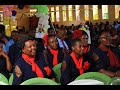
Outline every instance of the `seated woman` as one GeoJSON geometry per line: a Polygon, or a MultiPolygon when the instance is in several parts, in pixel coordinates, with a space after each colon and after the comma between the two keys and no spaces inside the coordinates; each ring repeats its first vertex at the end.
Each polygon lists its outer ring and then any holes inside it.
{"type": "Polygon", "coordinates": [[[79,39],[74,39],[71,44],[71,48],[72,50],[71,54],[70,54],[64,58],[63,63],[62,61],[61,73],[61,77],[60,81],[62,85],[65,85],[73,81],[74,80],[80,75],[86,72],[88,72],[86,71],[90,69],[89,68],[90,64],[87,59],[83,57],[83,49],[84,51],[83,42],[79,39]]]}
{"type": "Polygon", "coordinates": [[[14,78],[13,81],[13,85],[18,85],[24,81],[29,79],[31,78],[38,77],[42,78],[46,78],[50,79],[55,80],[56,75],[55,74],[53,70],[47,65],[44,59],[42,54],[40,54],[40,55],[36,57],[36,41],[33,39],[27,36],[23,37],[20,41],[19,39],[19,46],[22,52],[22,55],[20,59],[19,57],[19,61],[18,59],[15,64],[15,68],[13,74],[14,78]]]}
{"type": "Polygon", "coordinates": [[[49,35],[48,38],[48,46],[47,47],[43,52],[44,57],[46,61],[50,66],[52,68],[56,65],[62,62],[63,59],[65,54],[64,53],[64,49],[60,48],[59,49],[57,38],[53,35],[49,35]]]}
{"type": "Polygon", "coordinates": [[[12,65],[7,54],[4,52],[3,47],[3,43],[0,42],[0,73],[2,73],[8,80],[9,78],[9,73],[12,69],[12,65]]]}
{"type": "Polygon", "coordinates": [[[97,71],[98,71],[107,75],[111,77],[120,77],[120,51],[119,49],[112,46],[111,45],[111,41],[112,41],[110,33],[106,31],[105,31],[101,33],[99,37],[100,45],[99,43],[98,49],[97,47],[93,54],[93,58],[96,63],[96,67],[97,71]]]}
{"type": "Polygon", "coordinates": [[[95,46],[91,44],[88,43],[88,39],[89,37],[87,33],[85,31],[81,30],[76,30],[73,34],[73,39],[78,38],[82,40],[84,49],[84,55],[90,62],[91,63],[89,71],[93,71],[91,72],[96,71],[95,67],[94,69],[95,63],[92,57],[92,54],[95,49],[95,46]]]}
{"type": "Polygon", "coordinates": [[[44,45],[45,49],[48,45],[47,42],[49,34],[50,35],[56,35],[56,31],[52,28],[48,28],[46,36],[45,34],[43,38],[44,45]]]}

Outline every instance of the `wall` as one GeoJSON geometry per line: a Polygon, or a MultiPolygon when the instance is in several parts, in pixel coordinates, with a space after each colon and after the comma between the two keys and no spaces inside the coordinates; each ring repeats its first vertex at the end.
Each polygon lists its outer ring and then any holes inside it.
{"type": "Polygon", "coordinates": [[[25,8],[21,9],[17,8],[17,5],[15,10],[17,11],[16,19],[17,17],[17,23],[18,27],[23,26],[24,26],[26,30],[29,30],[29,23],[30,25],[29,20],[29,14],[30,10],[25,8]]]}
{"type": "MultiPolygon", "coordinates": [[[[102,21],[103,22],[109,21],[112,22],[116,20],[120,20],[120,19],[115,19],[115,5],[108,5],[109,19],[105,20],[102,19],[102,9],[99,9],[98,14],[99,12],[99,20],[93,20],[93,16],[92,9],[89,9],[90,21],[92,21],[94,23],[98,22],[98,23],[102,21]]],[[[77,25],[82,21],[84,20],[84,12],[83,8],[84,10],[84,5],[80,5],[81,10],[80,11],[80,15],[81,21],[76,21],[75,18],[75,13],[73,13],[73,15],[74,21],[69,22],[71,21],[69,21],[63,22],[62,19],[62,13],[60,12],[60,17],[61,17],[60,20],[62,21],[58,22],[54,22],[54,24],[58,24],[59,26],[63,24],[63,25],[67,25],[68,26],[72,24],[77,25]]],[[[54,7],[57,5],[48,5],[50,11],[50,7],[54,7]]],[[[60,11],[63,10],[62,9],[60,4],[60,11]]],[[[89,8],[92,8],[92,5],[89,5],[89,8]]],[[[68,21],[68,16],[67,15],[67,19],[68,21]]],[[[75,12],[74,10],[73,12],[75,12]]]]}
{"type": "MultiPolygon", "coordinates": [[[[17,25],[20,26],[24,26],[26,30],[29,30],[30,21],[29,14],[29,9],[25,9],[25,8],[21,10],[17,8],[17,4],[15,7],[16,12],[17,10],[17,16],[16,14],[17,20],[17,25]],[[20,18],[22,15],[23,12],[24,14],[25,12],[26,16],[24,15],[20,20],[20,18]]],[[[79,23],[84,20],[84,10],[81,10],[80,13],[81,18],[80,16],[81,20],[81,21],[76,21],[75,18],[75,13],[73,13],[73,15],[74,21],[69,22],[69,21],[62,22],[62,17],[63,19],[62,14],[61,12],[60,14],[60,18],[61,16],[60,21],[61,22],[54,22],[54,24],[58,24],[59,26],[63,24],[63,25],[67,25],[68,26],[72,24],[78,25],[79,23]]],[[[114,18],[115,16],[115,10],[114,6],[116,5],[111,5],[107,6],[110,8],[108,8],[109,12],[109,19],[110,22],[113,22],[115,20],[120,20],[120,19],[116,19],[114,18]]],[[[93,16],[92,11],[92,9],[89,9],[90,15],[90,21],[92,21],[94,23],[98,22],[98,23],[102,21],[103,22],[105,22],[109,20],[107,20],[102,20],[102,9],[99,9],[99,20],[93,20],[92,14],[93,16]]],[[[50,7],[53,6],[57,6],[55,5],[48,5],[50,11],[50,7]]],[[[0,9],[1,11],[3,7],[2,6],[4,5],[0,5],[0,9]]],[[[81,9],[85,8],[82,6],[84,5],[79,5],[81,6],[81,9]]],[[[90,8],[92,8],[92,5],[89,5],[90,8]]],[[[60,10],[62,10],[61,5],[60,6],[60,10]]],[[[67,15],[67,19],[68,21],[68,17],[67,15]]]]}
{"type": "MultiPolygon", "coordinates": [[[[24,9],[20,9],[16,6],[18,5],[14,5],[14,10],[17,12],[16,17],[18,27],[24,26],[26,30],[29,30],[29,24],[30,26],[29,19],[29,14],[30,10],[25,8],[24,9]],[[22,16],[23,13],[24,13],[26,14],[22,16]]],[[[3,5],[0,5],[0,11],[3,11],[3,5]]]]}

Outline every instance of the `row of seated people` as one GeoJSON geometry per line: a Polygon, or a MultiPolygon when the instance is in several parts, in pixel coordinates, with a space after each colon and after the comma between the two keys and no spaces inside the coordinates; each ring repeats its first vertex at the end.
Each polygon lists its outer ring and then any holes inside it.
{"type": "MultiPolygon", "coordinates": [[[[39,43],[34,37],[34,39],[27,35],[23,36],[21,34],[21,38],[15,43],[13,45],[17,44],[16,47],[17,48],[9,49],[9,52],[13,51],[19,49],[13,56],[17,56],[16,60],[15,62],[11,64],[11,60],[12,61],[9,57],[10,54],[8,52],[8,55],[4,52],[3,47],[3,43],[0,43],[0,56],[1,62],[2,68],[1,66],[1,71],[4,75],[9,71],[13,70],[14,79],[13,80],[13,85],[17,85],[26,80],[35,77],[42,77],[51,79],[55,81],[56,75],[52,69],[53,67],[59,63],[62,63],[61,71],[61,75],[60,84],[65,85],[72,81],[78,76],[86,72],[89,72],[98,71],[107,75],[111,77],[120,77],[120,53],[119,49],[110,46],[111,41],[111,37],[109,33],[110,32],[102,32],[99,37],[100,44],[99,44],[98,48],[96,48],[92,45],[88,45],[88,37],[87,33],[84,32],[79,30],[72,39],[71,42],[69,49],[64,47],[65,45],[61,45],[65,48],[60,47],[59,40],[55,35],[48,35],[46,48],[42,51],[38,48],[42,48],[41,47],[38,43],[39,43]]],[[[57,35],[64,39],[65,37],[65,30],[58,30],[57,35]]]]}

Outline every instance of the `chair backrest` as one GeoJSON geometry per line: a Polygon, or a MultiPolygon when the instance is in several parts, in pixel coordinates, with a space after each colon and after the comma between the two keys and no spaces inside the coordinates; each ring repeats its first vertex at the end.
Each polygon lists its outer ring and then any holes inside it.
{"type": "Polygon", "coordinates": [[[53,70],[57,76],[56,77],[57,81],[56,79],[56,82],[60,83],[61,71],[61,69],[60,71],[62,63],[60,63],[56,65],[53,67],[53,70]]]}
{"type": "Polygon", "coordinates": [[[13,81],[13,72],[10,76],[9,80],[9,84],[12,85],[13,81]]]}
{"type": "Polygon", "coordinates": [[[77,77],[75,80],[86,79],[93,79],[98,80],[104,82],[104,85],[106,85],[110,82],[111,78],[108,76],[99,72],[89,72],[85,73],[77,77]]]}
{"type": "Polygon", "coordinates": [[[112,78],[108,84],[109,85],[120,85],[120,77],[116,77],[112,78]]]}
{"type": "Polygon", "coordinates": [[[89,79],[80,79],[82,80],[77,80],[73,81],[66,85],[104,85],[104,82],[98,81],[99,80],[89,79]]]}
{"type": "Polygon", "coordinates": [[[32,78],[25,81],[20,84],[21,85],[60,85],[58,84],[54,81],[50,79],[44,78],[40,78],[36,77],[38,78],[32,78]]]}
{"type": "Polygon", "coordinates": [[[10,85],[4,82],[0,81],[0,85],[10,85]]]}
{"type": "Polygon", "coordinates": [[[8,80],[4,75],[0,73],[0,81],[4,83],[9,84],[8,81],[8,80]]]}

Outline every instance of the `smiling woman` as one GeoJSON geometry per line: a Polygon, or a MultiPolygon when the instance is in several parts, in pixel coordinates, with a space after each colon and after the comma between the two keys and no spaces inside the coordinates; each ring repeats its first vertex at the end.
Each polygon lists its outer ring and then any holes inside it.
{"type": "Polygon", "coordinates": [[[84,52],[83,41],[80,39],[73,39],[71,46],[72,50],[72,53],[68,55],[63,59],[61,69],[61,80],[60,78],[61,85],[66,85],[71,82],[75,80],[78,76],[88,71],[90,66],[90,65],[89,61],[85,58],[83,54],[84,52]]]}
{"type": "Polygon", "coordinates": [[[9,72],[11,71],[12,67],[12,66],[9,59],[8,55],[4,52],[3,47],[3,45],[0,41],[0,71],[8,80],[9,76],[9,72]]]}
{"type": "Polygon", "coordinates": [[[34,77],[44,78],[48,78],[54,80],[55,80],[55,76],[56,77],[54,72],[46,63],[42,55],[43,54],[40,54],[36,56],[36,51],[37,47],[36,44],[37,44],[35,40],[34,39],[27,36],[24,36],[23,38],[18,41],[19,47],[21,49],[22,53],[21,59],[20,57],[19,60],[16,61],[15,68],[13,74],[13,85],[18,85],[24,81],[34,77]]]}
{"type": "Polygon", "coordinates": [[[47,63],[48,61],[48,63],[51,67],[52,68],[56,65],[62,62],[63,59],[65,55],[64,50],[58,46],[58,42],[56,37],[53,35],[49,35],[48,38],[47,43],[48,41],[48,46],[45,50],[44,48],[43,54],[46,61],[47,63]]]}

